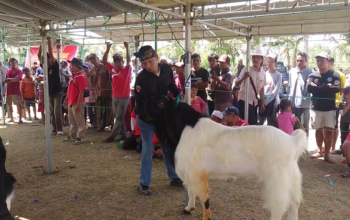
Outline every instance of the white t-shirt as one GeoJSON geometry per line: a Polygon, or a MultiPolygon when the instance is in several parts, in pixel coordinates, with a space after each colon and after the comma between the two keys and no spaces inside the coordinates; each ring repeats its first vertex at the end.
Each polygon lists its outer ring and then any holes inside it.
{"type": "MultiPolygon", "coordinates": [[[[266,76],[265,72],[261,67],[260,70],[256,70],[252,65],[249,69],[250,69],[250,76],[255,86],[257,95],[259,96],[260,92],[260,91],[266,84],[266,76]]],[[[258,101],[255,94],[253,87],[251,84],[250,80],[248,77],[249,87],[249,104],[254,105],[258,105],[258,101]]],[[[238,99],[241,100],[245,101],[245,81],[247,80],[244,80],[241,85],[241,89],[238,96],[238,99]]],[[[245,71],[246,73],[248,68],[244,67],[241,72],[238,78],[238,80],[243,78],[245,71]]]]}

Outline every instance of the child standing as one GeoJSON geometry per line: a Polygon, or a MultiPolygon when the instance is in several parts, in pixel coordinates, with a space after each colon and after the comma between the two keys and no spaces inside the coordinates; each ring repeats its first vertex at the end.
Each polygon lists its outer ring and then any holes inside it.
{"type": "Polygon", "coordinates": [[[290,135],[292,134],[294,129],[293,130],[294,125],[297,120],[294,114],[292,114],[292,104],[290,100],[286,99],[282,99],[279,106],[280,112],[278,115],[277,120],[279,129],[290,135]]]}
{"type": "Polygon", "coordinates": [[[29,116],[29,120],[32,120],[30,112],[30,107],[34,108],[33,109],[34,115],[34,119],[37,120],[36,111],[35,98],[36,100],[36,90],[35,88],[33,79],[31,75],[30,76],[30,71],[28,68],[24,67],[22,71],[25,75],[25,79],[24,77],[21,83],[22,102],[23,100],[25,104],[25,107],[29,116]]]}
{"type": "Polygon", "coordinates": [[[197,97],[198,87],[196,83],[192,83],[191,86],[191,105],[193,109],[203,114],[205,114],[206,110],[206,104],[203,99],[198,96],[197,97]]]}
{"type": "Polygon", "coordinates": [[[38,112],[42,113],[41,114],[41,122],[44,123],[45,123],[45,114],[44,97],[44,83],[42,80],[39,84],[39,88],[37,100],[38,100],[38,112]]]}

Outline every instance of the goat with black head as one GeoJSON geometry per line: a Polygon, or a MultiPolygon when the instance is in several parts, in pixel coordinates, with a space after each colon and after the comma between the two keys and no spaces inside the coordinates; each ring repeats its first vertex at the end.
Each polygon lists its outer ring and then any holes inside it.
{"type": "Polygon", "coordinates": [[[6,160],[6,150],[4,145],[3,144],[1,137],[0,138],[0,219],[3,220],[12,220],[13,218],[10,213],[9,211],[11,206],[11,201],[13,197],[13,188],[14,184],[16,181],[14,177],[9,173],[6,172],[5,164],[6,160]]]}
{"type": "Polygon", "coordinates": [[[263,183],[263,196],[265,200],[265,206],[271,213],[271,220],[281,220],[284,213],[288,210],[288,220],[298,220],[298,210],[302,197],[301,185],[302,181],[302,176],[298,166],[298,159],[306,149],[307,143],[307,136],[303,130],[295,130],[291,136],[271,126],[251,126],[235,128],[224,126],[214,122],[197,112],[185,103],[178,103],[164,96],[156,96],[145,102],[145,115],[155,127],[158,137],[162,143],[175,148],[175,169],[177,174],[182,180],[188,191],[189,199],[188,204],[185,208],[184,214],[189,214],[195,207],[195,199],[197,195],[203,206],[203,220],[209,220],[211,216],[209,205],[209,198],[208,179],[222,179],[242,177],[247,178],[254,178],[263,183]]]}

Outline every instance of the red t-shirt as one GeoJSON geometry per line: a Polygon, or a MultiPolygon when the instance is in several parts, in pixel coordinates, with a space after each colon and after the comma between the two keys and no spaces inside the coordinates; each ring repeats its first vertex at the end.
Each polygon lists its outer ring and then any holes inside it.
{"type": "Polygon", "coordinates": [[[228,125],[223,123],[224,125],[232,127],[233,127],[248,126],[249,124],[245,121],[243,119],[239,119],[239,120],[236,124],[231,126],[232,125],[228,125]]]}
{"type": "MultiPolygon", "coordinates": [[[[85,91],[86,89],[87,79],[84,73],[83,72],[79,72],[70,77],[69,84],[67,92],[68,104],[71,105],[76,105],[78,101],[79,92],[81,91],[85,91]]],[[[84,97],[81,101],[81,102],[85,102],[85,98],[84,97]]]]}
{"type": "Polygon", "coordinates": [[[6,79],[11,78],[16,78],[16,77],[20,80],[17,82],[8,83],[6,89],[6,95],[16,95],[20,96],[21,95],[20,88],[20,81],[21,81],[23,76],[23,72],[19,69],[11,70],[13,69],[8,69],[6,75],[6,79]]]}
{"type": "Polygon", "coordinates": [[[130,97],[130,90],[131,72],[131,68],[129,68],[129,66],[124,67],[120,70],[117,70],[113,64],[108,63],[107,68],[110,71],[112,80],[112,96],[115,98],[126,98],[130,97]]]}

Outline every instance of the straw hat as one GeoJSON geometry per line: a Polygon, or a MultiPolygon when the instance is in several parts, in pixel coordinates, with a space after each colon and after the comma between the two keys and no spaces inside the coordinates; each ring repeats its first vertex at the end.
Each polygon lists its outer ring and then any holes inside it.
{"type": "Polygon", "coordinates": [[[251,60],[253,56],[260,56],[264,58],[265,60],[266,58],[266,56],[264,52],[259,48],[257,49],[253,52],[251,54],[251,58],[250,56],[251,60]]]}

